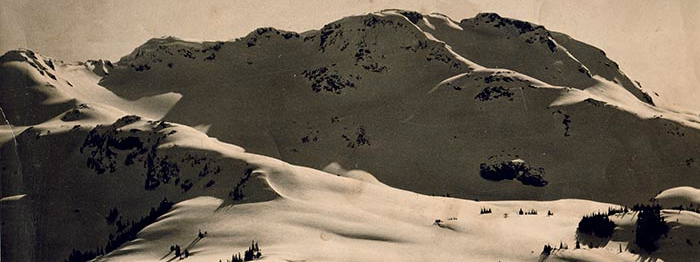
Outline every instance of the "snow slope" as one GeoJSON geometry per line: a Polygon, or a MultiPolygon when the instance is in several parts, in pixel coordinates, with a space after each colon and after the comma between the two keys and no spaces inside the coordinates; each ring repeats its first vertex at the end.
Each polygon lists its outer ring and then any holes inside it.
{"type": "Polygon", "coordinates": [[[687,208],[692,208],[700,204],[700,190],[696,188],[688,186],[684,186],[682,187],[678,187],[665,190],[659,193],[654,199],[655,201],[660,203],[666,206],[675,207],[680,206],[684,206],[687,208]]]}
{"type": "Polygon", "coordinates": [[[598,247],[592,247],[575,231],[582,215],[604,211],[616,205],[580,200],[536,201],[506,201],[484,202],[422,195],[373,183],[288,164],[280,161],[241,152],[240,157],[258,165],[252,176],[263,181],[278,195],[274,200],[229,206],[215,197],[198,197],[178,203],[172,210],[140,233],[138,239],[96,261],[149,261],[170,260],[175,257],[169,250],[170,245],[190,246],[188,261],[219,261],[247,249],[251,240],[258,241],[263,253],[262,261],[453,261],[458,260],[481,261],[637,261],[651,259],[658,261],[684,261],[697,255],[695,244],[700,224],[700,215],[695,212],[664,210],[663,215],[673,228],[660,242],[660,249],[651,255],[641,252],[634,244],[634,232],[637,218],[634,212],[610,216],[617,226],[614,236],[598,247]],[[545,243],[557,248],[549,255],[543,255],[542,250],[545,243]],[[518,210],[538,210],[538,215],[519,215],[518,210]],[[481,208],[489,208],[493,213],[479,214],[481,208]],[[582,244],[582,249],[573,249],[578,239],[582,244]],[[208,234],[200,239],[196,234],[201,231],[208,234]]]}
{"type": "Polygon", "coordinates": [[[259,242],[264,255],[263,261],[450,261],[466,259],[472,261],[535,261],[539,258],[543,245],[563,242],[573,246],[575,241],[575,229],[581,215],[598,210],[605,210],[612,205],[578,200],[564,200],[548,202],[515,201],[511,202],[479,202],[441,197],[431,197],[287,164],[267,159],[253,174],[267,182],[280,195],[273,201],[227,206],[219,199],[205,196],[178,203],[171,212],[139,234],[139,239],[98,261],[161,261],[173,244],[185,245],[196,238],[198,230],[209,233],[191,249],[189,261],[218,261],[246,249],[252,239],[259,242]],[[517,214],[519,208],[540,210],[540,215],[521,216],[517,214]],[[492,208],[493,214],[478,215],[481,207],[492,208]],[[556,215],[546,217],[548,209],[556,215]],[[442,219],[440,225],[433,224],[436,219],[442,219]]]}
{"type": "MultiPolygon", "coordinates": [[[[251,239],[259,240],[267,260],[434,260],[521,261],[539,260],[543,245],[563,242],[572,248],[580,216],[618,204],[643,202],[663,189],[698,184],[700,145],[700,118],[696,112],[655,107],[650,97],[597,49],[536,25],[488,14],[457,22],[438,14],[424,15],[397,9],[345,18],[302,34],[263,27],[235,41],[198,43],[172,37],[152,39],[115,63],[102,60],[67,63],[26,50],[11,51],[0,57],[0,107],[5,121],[0,127],[0,170],[3,261],[64,261],[73,250],[99,250],[112,238],[129,230],[164,199],[179,204],[129,242],[100,259],[122,261],[148,261],[164,259],[170,245],[190,243],[200,228],[209,234],[194,245],[191,260],[218,261],[244,249],[251,239]],[[448,194],[466,199],[499,200],[486,202],[427,196],[448,194]],[[519,209],[538,209],[539,215],[516,215],[519,209]],[[494,177],[492,170],[510,171],[513,177],[494,177]],[[480,208],[492,208],[493,214],[479,215],[480,208]],[[543,201],[501,201],[514,199],[543,201]]],[[[618,253],[616,244],[630,243],[634,215],[618,218],[620,233],[602,249],[558,250],[546,260],[577,261],[629,261],[641,258],[628,252],[618,253]]],[[[686,242],[697,230],[694,212],[665,211],[668,222],[676,223],[668,238],[663,238],[659,257],[665,261],[681,261],[677,254],[693,254],[686,242]]],[[[694,190],[674,188],[657,196],[658,202],[685,203],[694,201],[694,190]]]]}

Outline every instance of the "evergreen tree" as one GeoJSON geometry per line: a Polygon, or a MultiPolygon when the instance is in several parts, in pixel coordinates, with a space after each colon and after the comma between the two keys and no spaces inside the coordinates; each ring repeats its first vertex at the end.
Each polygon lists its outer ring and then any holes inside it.
{"type": "Polygon", "coordinates": [[[546,245],[545,245],[541,254],[546,255],[544,256],[549,256],[551,253],[553,249],[553,247],[552,247],[548,244],[546,245]]]}
{"type": "Polygon", "coordinates": [[[661,207],[657,205],[648,206],[646,205],[635,205],[634,209],[638,209],[639,211],[637,218],[636,236],[635,243],[641,248],[647,252],[650,253],[659,249],[656,243],[660,238],[661,236],[668,233],[669,227],[661,216],[660,213],[661,207]]]}
{"type": "Polygon", "coordinates": [[[582,218],[579,223],[577,230],[581,233],[587,234],[601,238],[608,238],[612,236],[616,227],[615,223],[610,220],[607,215],[598,213],[597,214],[587,215],[582,218]]]}
{"type": "Polygon", "coordinates": [[[107,222],[108,225],[110,225],[114,224],[119,216],[119,212],[116,207],[110,210],[108,215],[105,218],[107,222]]]}

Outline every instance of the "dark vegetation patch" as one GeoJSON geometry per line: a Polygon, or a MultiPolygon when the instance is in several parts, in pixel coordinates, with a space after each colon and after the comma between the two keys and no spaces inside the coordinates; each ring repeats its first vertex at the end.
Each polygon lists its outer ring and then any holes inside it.
{"type": "MultiPolygon", "coordinates": [[[[311,88],[313,91],[318,93],[322,91],[325,91],[337,94],[341,94],[343,89],[348,88],[354,88],[355,84],[351,81],[345,77],[341,76],[337,70],[331,69],[327,67],[320,67],[320,68],[309,70],[304,70],[302,74],[311,84],[311,88]]],[[[331,68],[334,66],[333,64],[331,68]]]]}
{"type": "Polygon", "coordinates": [[[518,215],[536,215],[538,214],[537,210],[533,209],[531,209],[527,211],[524,211],[521,207],[518,212],[518,215]]]}
{"type": "Polygon", "coordinates": [[[681,127],[677,124],[671,123],[664,123],[664,127],[667,127],[666,133],[673,136],[680,137],[685,137],[686,133],[682,131],[681,127]]]}
{"type": "Polygon", "coordinates": [[[44,59],[44,62],[53,70],[55,70],[55,66],[52,60],[50,59],[44,59]]]}
{"type": "Polygon", "coordinates": [[[354,148],[364,146],[371,146],[368,134],[366,128],[363,126],[359,126],[356,130],[355,134],[353,135],[348,135],[344,134],[340,136],[347,142],[346,147],[350,148],[354,148]]]}
{"type": "Polygon", "coordinates": [[[152,67],[148,64],[130,64],[130,65],[134,70],[139,72],[146,71],[150,70],[151,68],[152,67]]]}
{"type": "Polygon", "coordinates": [[[251,176],[253,172],[253,169],[246,169],[243,176],[239,181],[235,187],[229,192],[229,196],[230,196],[232,200],[237,201],[243,200],[245,196],[243,190],[251,176]]]}
{"type": "Polygon", "coordinates": [[[638,211],[637,220],[637,224],[635,232],[635,244],[645,251],[651,253],[655,251],[659,248],[658,241],[661,237],[667,234],[670,228],[660,214],[661,206],[657,205],[635,205],[633,208],[634,211],[638,211]]]}
{"type": "Polygon", "coordinates": [[[690,157],[692,158],[688,158],[684,161],[687,167],[690,167],[696,162],[694,158],[690,157]]]}
{"type": "Polygon", "coordinates": [[[220,173],[221,169],[214,159],[188,152],[181,156],[158,155],[158,147],[165,138],[176,133],[174,129],[166,133],[159,131],[172,126],[162,121],[148,122],[153,130],[145,130],[131,129],[123,132],[120,128],[140,120],[138,116],[125,116],[109,126],[97,126],[89,132],[80,149],[81,154],[87,154],[86,164],[88,168],[94,170],[96,174],[114,173],[123,162],[123,166],[129,166],[138,163],[142,163],[144,175],[144,189],[153,190],[164,184],[172,184],[180,187],[185,193],[193,186],[194,182],[188,179],[181,182],[182,168],[191,168],[200,179],[211,175],[220,173]]]}
{"type": "Polygon", "coordinates": [[[75,106],[71,110],[65,113],[61,118],[61,120],[67,122],[79,120],[84,118],[84,116],[81,110],[88,109],[90,108],[85,104],[80,104],[75,106]]]}
{"type": "MultiPolygon", "coordinates": [[[[341,29],[342,25],[339,23],[332,23],[326,25],[320,30],[319,37],[319,51],[325,52],[328,47],[335,45],[339,38],[343,37],[343,30],[341,29]]],[[[344,39],[343,46],[347,46],[348,42],[344,39]]]]}
{"type": "Polygon", "coordinates": [[[430,52],[427,56],[426,59],[428,61],[436,61],[441,62],[450,66],[450,68],[457,69],[461,69],[462,67],[462,63],[454,59],[452,55],[447,52],[445,47],[443,46],[438,45],[434,47],[433,47],[430,52]]]}
{"type": "Polygon", "coordinates": [[[318,135],[320,134],[320,130],[310,130],[313,128],[309,127],[309,130],[304,137],[301,138],[301,143],[308,143],[312,142],[314,143],[319,141],[319,139],[318,135]]]}
{"type": "Polygon", "coordinates": [[[600,238],[609,238],[613,235],[616,225],[608,218],[608,214],[598,213],[594,213],[596,214],[585,215],[580,221],[578,225],[577,232],[593,236],[600,238]]]}
{"type": "Polygon", "coordinates": [[[516,80],[515,79],[509,76],[502,75],[497,73],[498,74],[493,74],[488,76],[484,78],[484,83],[488,83],[486,84],[497,82],[513,82],[516,80]]]}
{"type": "MultiPolygon", "coordinates": [[[[138,221],[129,220],[124,222],[120,216],[114,223],[116,230],[116,234],[110,234],[106,243],[104,246],[98,247],[95,250],[81,251],[74,249],[65,261],[66,262],[82,262],[89,261],[97,257],[108,253],[115,250],[123,244],[129,241],[136,239],[137,233],[147,226],[153,223],[161,216],[168,212],[174,204],[166,199],[163,199],[157,208],[151,208],[150,212],[145,216],[141,217],[138,221]]],[[[116,212],[116,208],[112,209],[116,212]]]]}
{"type": "Polygon", "coordinates": [[[380,25],[380,26],[391,25],[394,23],[391,19],[385,19],[381,17],[373,15],[369,15],[364,18],[363,22],[366,27],[374,28],[380,25]]]}
{"type": "Polygon", "coordinates": [[[486,208],[482,207],[480,210],[480,214],[491,214],[492,212],[491,208],[486,208]]]}
{"type": "Polygon", "coordinates": [[[642,92],[642,97],[644,101],[653,106],[655,106],[655,104],[652,98],[648,93],[644,92],[642,92]]]}
{"type": "Polygon", "coordinates": [[[216,53],[211,53],[211,54],[203,59],[206,61],[214,60],[216,57],[216,53]]]}
{"type": "Polygon", "coordinates": [[[507,27],[515,29],[518,34],[526,40],[524,41],[530,44],[537,43],[546,44],[548,49],[552,52],[556,52],[556,44],[552,39],[551,33],[542,26],[540,25],[534,25],[528,22],[512,19],[502,17],[495,13],[481,13],[476,16],[476,23],[482,22],[485,24],[490,24],[497,28],[505,28],[507,27]]]}
{"type": "Polygon", "coordinates": [[[564,134],[562,134],[566,137],[570,136],[570,132],[571,124],[572,123],[570,115],[567,114],[560,110],[556,110],[558,111],[553,111],[552,114],[558,114],[562,115],[562,124],[564,128],[564,134]]]}
{"type": "Polygon", "coordinates": [[[510,101],[514,101],[513,100],[514,93],[508,88],[498,85],[500,86],[494,86],[486,87],[479,92],[474,98],[475,99],[481,101],[488,101],[495,100],[501,98],[506,98],[510,101]]]}
{"type": "Polygon", "coordinates": [[[525,185],[537,187],[545,187],[549,182],[544,178],[545,172],[543,168],[534,168],[523,162],[503,161],[503,162],[490,164],[484,163],[480,163],[480,176],[486,180],[495,181],[512,180],[516,179],[525,185]]]}
{"type": "MultiPolygon", "coordinates": [[[[646,253],[650,254],[659,249],[658,242],[662,236],[666,236],[670,229],[670,227],[661,215],[661,206],[657,204],[648,205],[644,204],[635,204],[631,210],[637,213],[637,218],[634,239],[634,244],[646,253]]],[[[626,207],[619,207],[615,208],[609,207],[607,213],[600,212],[584,216],[579,222],[577,230],[577,249],[580,241],[585,241],[589,247],[604,247],[612,237],[616,226],[614,222],[609,219],[609,216],[620,214],[625,215],[631,211],[626,207]],[[591,237],[594,237],[599,240],[597,243],[592,243],[591,239],[586,240],[581,234],[591,237]]]]}
{"type": "Polygon", "coordinates": [[[599,100],[594,99],[590,98],[588,98],[584,100],[584,101],[592,105],[597,107],[601,107],[606,105],[606,103],[599,100]]]}
{"type": "MultiPolygon", "coordinates": [[[[371,72],[378,73],[384,72],[388,69],[387,66],[381,65],[377,62],[375,60],[373,56],[371,51],[365,46],[363,46],[356,51],[355,55],[355,66],[359,66],[364,69],[371,72]]],[[[361,44],[365,44],[362,41],[361,44]]]]}
{"type": "Polygon", "coordinates": [[[242,257],[240,252],[236,253],[233,254],[231,260],[227,260],[227,262],[236,262],[251,261],[262,258],[262,254],[261,250],[258,245],[258,242],[254,241],[251,241],[251,245],[245,252],[244,250],[244,254],[242,257]]]}
{"type": "Polygon", "coordinates": [[[452,87],[453,89],[458,91],[463,90],[463,87],[460,85],[459,85],[452,83],[449,82],[445,84],[449,87],[452,87]]]}
{"type": "MultiPolygon", "coordinates": [[[[262,27],[264,28],[259,28],[255,30],[255,34],[249,37],[246,41],[247,47],[253,47],[259,44],[259,39],[272,39],[274,35],[275,37],[282,38],[286,40],[294,38],[298,38],[301,36],[295,32],[291,32],[281,31],[275,28],[271,27],[262,27]]],[[[304,39],[306,41],[308,40],[304,39]]]]}
{"type": "Polygon", "coordinates": [[[417,12],[413,11],[401,11],[400,14],[404,16],[408,19],[413,23],[415,24],[419,21],[423,19],[423,15],[417,12]]]}

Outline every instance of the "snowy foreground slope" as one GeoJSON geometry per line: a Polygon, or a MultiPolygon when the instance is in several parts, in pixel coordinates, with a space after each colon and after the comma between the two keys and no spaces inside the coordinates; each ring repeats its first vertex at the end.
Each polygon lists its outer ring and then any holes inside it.
{"type": "Polygon", "coordinates": [[[600,50],[537,25],[488,14],[456,22],[442,15],[389,10],[366,15],[344,18],[316,31],[297,33],[262,27],[243,38],[224,42],[190,42],[170,37],[150,40],[116,63],[102,60],[68,63],[27,50],[13,50],[0,57],[0,107],[5,121],[0,125],[1,251],[2,261],[175,261],[171,245],[188,247],[189,261],[225,261],[257,240],[264,260],[273,261],[647,261],[684,261],[698,256],[700,217],[695,209],[699,204],[700,118],[697,113],[654,106],[655,98],[624,74],[600,50]],[[598,238],[576,232],[582,217],[623,205],[648,204],[651,197],[670,230],[654,241],[658,249],[650,253],[637,247],[639,212],[630,210],[605,216],[616,225],[613,236],[598,238]],[[555,248],[543,253],[545,244],[555,248]]]}
{"type": "MultiPolygon", "coordinates": [[[[631,242],[636,218],[632,212],[611,217],[618,224],[617,233],[600,247],[573,249],[577,239],[576,228],[581,216],[606,210],[614,205],[580,200],[479,202],[441,197],[432,197],[395,189],[383,185],[287,164],[279,161],[250,155],[263,167],[254,171],[253,178],[264,180],[278,195],[273,201],[227,206],[223,200],[211,197],[200,197],[181,202],[160,220],[142,231],[138,239],[97,261],[158,261],[173,258],[168,248],[176,243],[182,246],[193,243],[188,261],[224,261],[232,255],[246,250],[252,238],[259,243],[264,253],[262,261],[548,261],[639,261],[651,256],[629,253],[636,248],[631,242]],[[544,244],[571,247],[554,251],[549,255],[542,255],[544,244]],[[518,209],[540,210],[539,215],[518,215],[518,209]],[[480,208],[492,209],[492,214],[480,214],[480,208]],[[208,232],[204,238],[197,239],[198,230],[208,232]]],[[[685,261],[700,254],[687,240],[699,241],[700,215],[692,212],[663,211],[666,218],[673,223],[674,228],[653,257],[659,261],[685,261]]]]}
{"type": "MultiPolygon", "coordinates": [[[[72,170],[70,175],[54,169],[51,174],[66,180],[46,181],[44,187],[31,188],[24,197],[3,199],[3,208],[37,209],[35,232],[26,231],[28,221],[9,218],[4,214],[4,239],[25,240],[31,247],[50,252],[43,258],[30,258],[42,252],[30,253],[29,259],[9,259],[9,261],[57,261],[52,256],[67,248],[102,246],[110,235],[121,232],[105,220],[111,207],[117,207],[122,221],[150,213],[147,208],[157,205],[163,197],[173,200],[184,200],[139,232],[136,239],[103,256],[96,261],[172,261],[171,244],[189,248],[189,261],[218,261],[245,250],[251,240],[258,241],[264,253],[261,261],[423,261],[427,260],[519,261],[635,261],[641,257],[630,252],[641,253],[634,245],[635,212],[611,216],[618,225],[615,235],[597,248],[586,247],[587,239],[577,236],[577,225],[582,216],[619,207],[615,205],[582,200],[481,202],[423,195],[386,186],[364,171],[346,171],[336,165],[329,166],[326,172],[293,165],[272,158],[244,152],[241,148],[216,141],[191,128],[160,122],[149,122],[133,117],[125,117],[94,132],[112,134],[115,140],[104,144],[103,151],[113,150],[115,164],[126,160],[134,151],[127,147],[125,137],[136,137],[139,141],[160,140],[157,144],[135,158],[136,165],[119,166],[102,174],[72,170]],[[151,167],[159,171],[160,185],[151,190],[143,190],[144,176],[148,178],[151,167]],[[555,250],[548,257],[541,254],[545,244],[569,246],[567,250],[555,250]],[[173,162],[184,163],[177,172],[165,171],[173,162]],[[538,210],[536,215],[520,215],[518,210],[538,210]],[[240,199],[232,199],[232,191],[240,192],[240,199]],[[584,244],[581,249],[573,249],[577,240],[584,244]],[[160,162],[159,166],[150,167],[148,161],[160,162]],[[206,231],[206,236],[199,240],[197,233],[206,231]],[[479,214],[486,207],[491,213],[479,214]],[[212,186],[204,181],[217,181],[212,186]],[[145,156],[142,166],[139,156],[145,156]]],[[[666,261],[680,261],[696,252],[684,240],[697,237],[700,215],[687,211],[669,211],[664,213],[674,227],[654,254],[666,261]]],[[[45,125],[46,130],[55,130],[34,143],[60,144],[79,136],[80,130],[65,131],[45,125]]],[[[696,192],[674,193],[680,188],[659,195],[684,195],[688,200],[698,196],[696,192]]],[[[53,150],[67,158],[76,157],[62,150],[53,150]]],[[[85,149],[91,148],[93,143],[87,141],[85,149]]]]}

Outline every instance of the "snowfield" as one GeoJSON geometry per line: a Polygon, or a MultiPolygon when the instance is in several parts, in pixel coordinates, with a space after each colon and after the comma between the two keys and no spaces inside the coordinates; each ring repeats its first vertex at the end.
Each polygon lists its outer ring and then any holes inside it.
{"type": "Polygon", "coordinates": [[[298,33],[263,27],[232,41],[198,42],[169,37],[151,39],[117,62],[102,60],[69,63],[21,48],[0,56],[0,183],[2,261],[179,261],[175,251],[187,252],[186,261],[226,261],[259,244],[260,261],[668,261],[689,261],[700,256],[700,163],[700,114],[688,110],[662,107],[601,50],[541,26],[488,13],[457,22],[441,14],[426,15],[404,10],[385,11],[343,18],[316,30],[298,33]],[[595,222],[605,237],[578,231],[583,216],[592,217],[595,222]]]}

